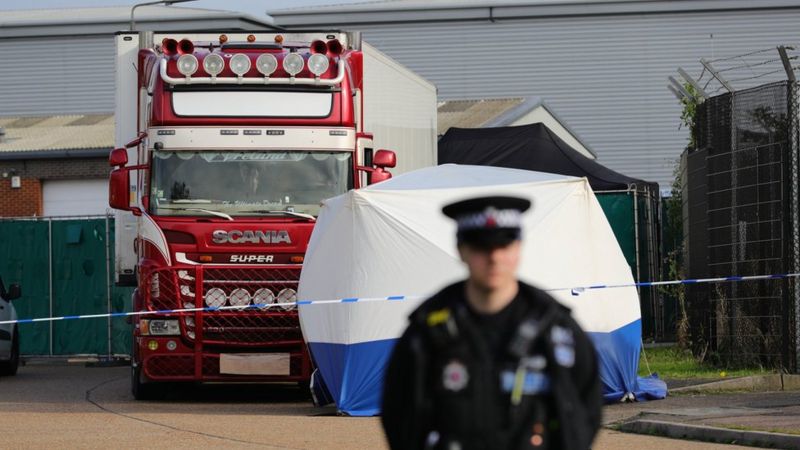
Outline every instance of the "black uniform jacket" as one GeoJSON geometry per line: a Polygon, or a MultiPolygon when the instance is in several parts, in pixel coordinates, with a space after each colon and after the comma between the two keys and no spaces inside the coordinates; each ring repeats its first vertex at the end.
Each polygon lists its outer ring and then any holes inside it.
{"type": "Polygon", "coordinates": [[[520,282],[518,298],[525,304],[511,320],[515,331],[508,340],[508,350],[499,355],[491,354],[481,334],[476,332],[474,314],[467,310],[464,281],[447,287],[421,305],[410,317],[410,324],[396,345],[387,368],[383,393],[382,421],[390,447],[396,450],[431,448],[492,449],[536,448],[581,450],[588,449],[600,425],[602,399],[596,355],[592,343],[570,315],[570,311],[544,292],[520,282]]]}

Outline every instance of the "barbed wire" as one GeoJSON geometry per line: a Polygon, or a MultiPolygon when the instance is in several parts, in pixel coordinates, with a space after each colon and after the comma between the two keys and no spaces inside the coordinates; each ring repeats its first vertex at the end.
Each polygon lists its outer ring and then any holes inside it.
{"type": "MultiPolygon", "coordinates": [[[[750,87],[748,81],[761,79],[774,75],[785,73],[785,69],[782,58],[775,55],[780,47],[777,46],[755,50],[740,54],[706,60],[707,64],[717,64],[711,69],[704,63],[699,76],[695,81],[696,85],[701,86],[706,96],[715,96],[722,93],[730,92],[730,88],[736,91],[750,87]],[[773,55],[768,55],[769,52],[774,52],[773,55]]],[[[790,54],[788,58],[790,63],[799,60],[800,56],[796,54],[790,54]]],[[[798,47],[794,45],[785,45],[784,48],[788,51],[793,51],[798,47]]],[[[792,70],[796,71],[800,70],[800,66],[792,65],[792,70]]]]}
{"type": "Polygon", "coordinates": [[[749,77],[747,77],[732,79],[728,80],[729,83],[733,83],[738,82],[754,79],[760,78],[773,74],[786,71],[782,68],[760,74],[749,77]]]}
{"type": "MultiPolygon", "coordinates": [[[[723,68],[717,70],[718,73],[722,73],[740,69],[747,68],[752,69],[756,67],[766,65],[772,63],[779,63],[782,61],[781,58],[776,58],[752,64],[746,63],[742,65],[723,68]]],[[[797,59],[797,55],[789,57],[790,60],[797,59]]]]}
{"type": "Polygon", "coordinates": [[[715,62],[726,61],[734,59],[741,58],[771,51],[775,51],[776,47],[771,47],[762,49],[738,55],[730,56],[731,57],[718,58],[709,60],[709,62],[713,63],[715,62]]]}

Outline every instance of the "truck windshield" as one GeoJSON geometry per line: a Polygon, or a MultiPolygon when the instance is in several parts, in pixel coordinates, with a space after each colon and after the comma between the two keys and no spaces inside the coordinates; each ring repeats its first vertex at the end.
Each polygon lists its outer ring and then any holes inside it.
{"type": "Polygon", "coordinates": [[[254,151],[250,152],[218,151],[154,151],[151,165],[150,214],[164,216],[194,216],[201,215],[230,216],[285,215],[289,217],[299,217],[304,214],[318,216],[321,200],[341,194],[353,186],[351,152],[287,151],[254,151]]]}

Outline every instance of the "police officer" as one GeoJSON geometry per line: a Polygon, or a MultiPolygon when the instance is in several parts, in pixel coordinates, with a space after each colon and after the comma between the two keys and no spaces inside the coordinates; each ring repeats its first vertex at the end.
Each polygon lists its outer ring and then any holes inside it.
{"type": "Polygon", "coordinates": [[[516,275],[521,249],[521,214],[531,206],[528,200],[512,197],[481,197],[458,202],[444,207],[443,213],[457,221],[458,252],[469,270],[469,279],[448,286],[421,305],[410,317],[410,324],[396,345],[387,369],[383,394],[382,423],[392,449],[588,449],[600,425],[602,399],[595,351],[587,336],[572,318],[569,310],[544,292],[517,280],[516,275]]]}

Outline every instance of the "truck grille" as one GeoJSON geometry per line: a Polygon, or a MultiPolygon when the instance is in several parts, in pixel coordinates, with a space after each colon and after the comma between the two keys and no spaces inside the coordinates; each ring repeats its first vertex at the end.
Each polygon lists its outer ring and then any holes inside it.
{"type": "Polygon", "coordinates": [[[145,288],[145,297],[150,310],[165,310],[215,307],[248,306],[247,309],[204,311],[173,313],[180,318],[182,334],[188,341],[200,341],[205,345],[215,345],[249,347],[270,347],[303,344],[296,308],[272,306],[258,307],[253,305],[272,305],[277,302],[294,302],[300,273],[300,266],[273,266],[265,267],[241,266],[233,268],[206,266],[189,266],[184,268],[160,269],[149,274],[145,288]]]}

